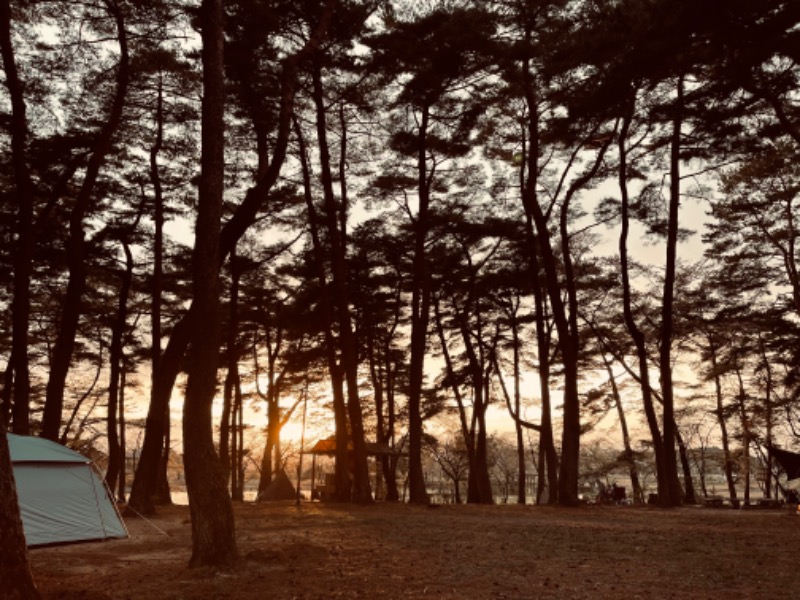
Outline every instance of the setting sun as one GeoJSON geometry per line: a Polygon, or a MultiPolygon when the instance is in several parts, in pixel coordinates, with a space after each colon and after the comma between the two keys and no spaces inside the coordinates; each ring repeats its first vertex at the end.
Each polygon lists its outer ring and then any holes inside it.
{"type": "MultiPolygon", "coordinates": [[[[302,421],[296,420],[289,420],[283,427],[281,431],[281,439],[284,441],[300,442],[303,434],[303,426],[302,421]]],[[[306,434],[308,434],[308,428],[306,428],[306,434]]]]}

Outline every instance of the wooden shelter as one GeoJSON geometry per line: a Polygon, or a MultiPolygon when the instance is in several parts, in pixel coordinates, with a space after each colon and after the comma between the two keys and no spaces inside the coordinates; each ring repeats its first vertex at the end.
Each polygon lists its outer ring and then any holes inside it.
{"type": "MultiPolygon", "coordinates": [[[[311,499],[318,498],[322,500],[328,500],[335,497],[335,479],[332,473],[325,474],[324,482],[318,485],[316,473],[316,462],[318,456],[335,457],[336,453],[336,441],[334,436],[325,439],[319,440],[308,453],[312,455],[312,482],[311,499]]],[[[371,442],[365,442],[367,457],[394,456],[401,454],[386,443],[371,442]]],[[[348,455],[352,455],[353,450],[352,442],[348,442],[348,455]]]]}

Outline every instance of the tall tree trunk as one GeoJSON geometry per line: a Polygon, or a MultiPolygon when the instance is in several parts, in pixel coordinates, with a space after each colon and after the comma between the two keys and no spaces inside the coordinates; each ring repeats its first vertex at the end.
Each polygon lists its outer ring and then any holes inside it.
{"type": "Polygon", "coordinates": [[[659,369],[662,389],[663,409],[663,433],[665,482],[667,486],[667,495],[658,497],[661,506],[679,506],[682,501],[676,459],[675,440],[674,395],[672,375],[671,352],[673,332],[674,312],[674,290],[677,261],[678,221],[680,202],[680,159],[684,82],[684,77],[680,76],[677,83],[677,95],[670,152],[670,192],[665,273],[662,303],[662,318],[659,349],[659,369]]]}
{"type": "Polygon", "coordinates": [[[244,422],[244,406],[241,382],[241,378],[237,376],[235,391],[235,403],[237,418],[235,464],[235,468],[237,475],[237,486],[233,493],[233,499],[239,501],[244,501],[245,478],[244,451],[244,433],[245,429],[244,422]]]}
{"type": "Polygon", "coordinates": [[[518,477],[517,494],[517,504],[526,504],[526,482],[527,478],[526,469],[526,459],[525,442],[522,425],[518,418],[521,414],[521,376],[520,353],[521,341],[519,337],[519,325],[516,315],[516,307],[508,313],[511,318],[514,381],[514,406],[516,418],[515,423],[515,434],[517,450],[518,477]]]}
{"type": "MultiPolygon", "coordinates": [[[[258,498],[264,493],[271,482],[276,468],[280,466],[279,462],[273,463],[273,451],[279,458],[280,454],[280,437],[281,417],[279,407],[279,403],[283,378],[285,371],[276,376],[276,363],[281,350],[282,334],[279,328],[273,338],[269,325],[265,325],[265,344],[267,352],[267,389],[265,394],[260,393],[266,404],[267,420],[264,452],[262,456],[261,467],[258,489],[258,498]]],[[[258,347],[254,344],[253,350],[256,380],[260,375],[258,360],[258,347]]]]}
{"type": "Polygon", "coordinates": [[[182,362],[192,328],[191,309],[189,313],[177,323],[173,330],[168,344],[159,363],[159,367],[153,378],[150,403],[146,419],[144,440],[129,499],[129,506],[135,511],[145,515],[154,514],[160,474],[164,471],[164,462],[168,457],[165,441],[168,435],[169,425],[169,400],[182,362]]]}
{"type": "Polygon", "coordinates": [[[684,441],[677,423],[675,423],[675,436],[678,449],[678,454],[681,465],[684,483],[683,488],[683,494],[682,498],[684,503],[691,504],[696,504],[696,496],[695,489],[687,447],[684,441]]]}
{"type": "Polygon", "coordinates": [[[304,196],[308,213],[309,230],[312,241],[318,283],[320,290],[320,305],[323,313],[326,357],[331,381],[333,400],[336,445],[335,460],[335,486],[337,500],[350,501],[350,476],[348,470],[348,446],[349,442],[348,425],[348,416],[344,394],[344,383],[336,352],[337,347],[333,331],[334,319],[333,301],[331,298],[325,270],[324,250],[319,233],[319,219],[313,200],[311,189],[311,175],[308,163],[308,154],[299,124],[295,121],[303,179],[304,196]]]}
{"type": "Polygon", "coordinates": [[[220,262],[219,236],[224,188],[224,111],[225,99],[223,13],[222,0],[203,0],[200,10],[202,39],[203,87],[201,131],[201,167],[192,269],[193,273],[193,310],[198,325],[192,329],[188,366],[188,380],[183,414],[184,462],[192,525],[192,547],[191,566],[231,565],[237,557],[232,506],[222,468],[213,440],[212,405],[216,389],[221,330],[219,266],[220,262]]]}
{"type": "Polygon", "coordinates": [[[581,429],[580,422],[580,401],[578,389],[578,376],[579,340],[577,326],[577,295],[569,245],[568,216],[571,198],[596,175],[608,146],[608,142],[601,147],[592,166],[571,184],[562,202],[559,229],[564,276],[561,282],[561,268],[551,238],[548,218],[539,203],[537,187],[539,168],[539,140],[538,101],[527,58],[523,70],[523,78],[526,104],[529,113],[528,128],[531,149],[527,156],[527,180],[523,188],[522,199],[526,217],[532,220],[535,226],[539,252],[545,276],[547,294],[558,334],[563,370],[563,415],[562,438],[558,488],[558,502],[563,505],[574,506],[578,504],[578,473],[581,429]],[[566,303],[562,295],[565,290],[567,295],[566,303]]]}
{"type": "Polygon", "coordinates": [[[233,400],[231,410],[231,419],[232,423],[231,432],[231,454],[230,459],[231,481],[231,494],[232,500],[242,502],[244,499],[244,476],[242,468],[243,462],[243,441],[242,437],[244,429],[243,418],[243,406],[241,386],[241,380],[238,374],[238,363],[237,363],[234,381],[233,400]]]}
{"type": "MultiPolygon", "coordinates": [[[[157,461],[157,468],[154,472],[153,493],[153,502],[160,504],[171,504],[171,496],[168,475],[171,450],[170,445],[171,421],[168,397],[163,404],[152,398],[158,388],[156,384],[156,376],[162,365],[161,297],[163,288],[163,268],[165,209],[159,162],[160,152],[163,146],[164,124],[163,73],[158,78],[156,113],[155,117],[156,127],[156,138],[150,150],[150,179],[153,186],[153,216],[154,226],[151,298],[151,404],[162,408],[163,414],[159,422],[158,432],[162,436],[161,457],[157,461]]],[[[153,441],[157,440],[156,435],[150,435],[153,441]]]]}
{"type": "MultiPolygon", "coordinates": [[[[397,384],[397,364],[393,364],[388,342],[385,349],[387,381],[387,397],[388,411],[387,420],[386,439],[393,451],[396,450],[395,428],[397,415],[395,396],[397,384]]],[[[388,465],[385,467],[387,488],[387,501],[399,501],[399,491],[397,485],[396,473],[400,455],[396,453],[389,457],[384,457],[388,465]]]]}
{"type": "MultiPolygon", "coordinates": [[[[603,157],[610,143],[609,139],[598,152],[593,166],[570,184],[561,206],[559,224],[561,257],[564,272],[563,285],[566,292],[566,305],[560,302],[562,292],[558,280],[555,261],[548,249],[543,253],[550,301],[559,335],[564,379],[562,445],[559,478],[559,504],[573,506],[579,503],[578,488],[581,430],[578,382],[579,375],[580,335],[578,324],[578,306],[576,278],[570,245],[569,212],[571,201],[575,194],[594,177],[602,163],[603,157]],[[554,302],[554,297],[559,298],[559,303],[554,302]]],[[[533,199],[533,216],[542,244],[551,245],[547,237],[543,237],[541,228],[547,229],[547,223],[539,208],[538,199],[533,199]]]]}
{"type": "MultiPolygon", "coordinates": [[[[159,473],[165,473],[161,462],[168,460],[168,444],[168,430],[169,400],[188,345],[194,317],[190,309],[174,327],[154,378],[146,424],[144,443],[129,502],[131,507],[144,514],[153,514],[159,480],[159,473]]],[[[327,0],[323,9],[323,17],[304,47],[283,61],[280,82],[281,97],[277,133],[271,162],[259,169],[255,184],[250,188],[232,216],[219,231],[219,261],[228,255],[249,226],[256,221],[259,209],[265,202],[278,179],[285,158],[290,135],[296,88],[298,64],[322,42],[330,24],[334,0],[327,0]]]]}
{"type": "Polygon", "coordinates": [[[127,490],[127,447],[126,424],[125,399],[125,395],[127,375],[127,371],[124,365],[124,355],[122,362],[123,366],[120,375],[119,410],[119,415],[118,419],[120,435],[119,436],[119,441],[121,449],[121,464],[119,470],[118,487],[116,497],[118,502],[125,502],[127,490]]]}
{"type": "Polygon", "coordinates": [[[475,446],[476,462],[476,481],[478,485],[479,497],[480,504],[493,504],[494,500],[488,458],[488,434],[485,413],[487,405],[483,402],[476,415],[476,441],[475,446]]]}
{"type": "MultiPolygon", "coordinates": [[[[324,215],[330,246],[330,259],[336,314],[338,318],[341,364],[347,386],[347,410],[349,419],[352,450],[350,465],[353,469],[353,479],[352,500],[364,503],[372,500],[363,423],[363,415],[358,390],[358,356],[348,297],[345,231],[340,230],[340,222],[346,222],[344,216],[340,219],[334,194],[330,152],[327,139],[327,129],[322,82],[322,69],[320,60],[315,60],[312,76],[321,172],[321,177],[325,209],[324,215]]],[[[347,213],[347,208],[343,205],[340,209],[343,215],[347,213]]],[[[341,203],[345,203],[345,198],[340,198],[341,203]]]]}
{"type": "Polygon", "coordinates": [[[120,124],[129,82],[129,53],[122,9],[112,1],[104,4],[115,21],[120,57],[117,69],[115,94],[108,118],[95,140],[83,180],[70,214],[67,246],[69,277],[62,305],[62,314],[50,366],[42,424],[42,436],[55,441],[59,438],[67,375],[70,367],[82,306],[82,300],[87,272],[84,219],[93,198],[100,171],[111,148],[112,139],[120,124]]]}
{"type": "Polygon", "coordinates": [[[471,500],[478,503],[487,504],[493,503],[493,496],[488,467],[487,444],[487,436],[485,418],[485,412],[488,405],[485,390],[484,368],[482,357],[472,343],[466,312],[460,312],[455,307],[456,315],[469,366],[470,377],[472,384],[474,436],[475,443],[474,450],[474,460],[470,470],[470,476],[475,485],[475,494],[471,500]]]}
{"type": "Polygon", "coordinates": [[[656,464],[656,472],[659,498],[668,497],[668,486],[665,477],[664,446],[655,408],[651,386],[645,335],[638,326],[633,313],[631,284],[627,242],[630,228],[628,180],[628,167],[626,143],[636,104],[636,94],[632,89],[618,139],[619,160],[618,173],[618,182],[621,195],[621,229],[619,241],[620,266],[623,296],[623,310],[625,326],[635,346],[638,364],[638,379],[641,390],[643,407],[653,446],[656,464]]]}
{"type": "Polygon", "coordinates": [[[12,350],[3,373],[3,388],[0,394],[0,418],[7,427],[10,426],[12,406],[12,401],[14,374],[14,368],[13,363],[14,359],[12,350]]]}
{"type": "Polygon", "coordinates": [[[259,489],[262,493],[267,487],[272,480],[273,476],[280,464],[272,462],[274,454],[280,454],[274,450],[279,443],[279,434],[280,418],[277,401],[275,397],[276,392],[273,385],[272,390],[268,391],[267,400],[267,431],[265,447],[261,465],[261,475],[259,489]]]}
{"type": "Polygon", "coordinates": [[[476,454],[474,429],[468,421],[464,400],[455,375],[453,363],[447,343],[438,296],[433,296],[433,310],[434,322],[439,339],[447,376],[457,405],[462,435],[466,451],[469,469],[468,476],[467,501],[471,503],[480,501],[476,476],[478,471],[476,454]]]}
{"type": "Polygon", "coordinates": [[[162,348],[161,316],[163,281],[164,230],[165,218],[164,198],[158,159],[163,145],[164,119],[163,98],[163,76],[160,75],[158,80],[156,114],[156,138],[149,154],[150,170],[150,181],[153,187],[153,221],[154,225],[152,278],[150,304],[151,330],[151,339],[150,358],[152,373],[156,372],[160,363],[162,348]]]}
{"type": "Polygon", "coordinates": [[[635,504],[644,504],[644,494],[640,483],[638,471],[631,442],[625,411],[623,406],[613,370],[611,361],[607,359],[605,353],[602,353],[602,359],[607,372],[612,389],[612,394],[616,407],[623,439],[623,445],[632,487],[632,492],[635,504]]]}
{"type": "Polygon", "coordinates": [[[742,429],[742,456],[743,478],[744,491],[743,492],[743,502],[745,507],[750,504],[751,470],[750,452],[751,436],[751,432],[750,419],[747,413],[747,396],[741,371],[737,358],[737,363],[734,369],[738,385],[737,402],[737,406],[742,429]]]}
{"type": "MultiPolygon", "coordinates": [[[[375,420],[376,443],[381,444],[387,443],[385,420],[384,383],[384,375],[381,369],[381,365],[376,356],[375,347],[375,334],[374,327],[369,316],[365,316],[366,330],[367,360],[373,392],[375,420]]],[[[388,456],[382,455],[376,458],[379,462],[382,481],[376,472],[375,500],[385,499],[388,480],[389,465],[388,456]]]]}
{"type": "Polygon", "coordinates": [[[230,485],[232,476],[231,469],[231,435],[232,403],[234,384],[234,375],[228,364],[229,368],[226,374],[223,391],[223,403],[219,426],[218,443],[220,461],[222,465],[224,478],[230,485]]]}
{"type": "Polygon", "coordinates": [[[416,220],[413,224],[414,238],[413,246],[411,328],[408,405],[409,419],[409,456],[408,461],[409,499],[411,503],[425,504],[429,502],[422,465],[423,422],[422,415],[422,403],[425,359],[431,297],[431,285],[426,253],[429,222],[430,186],[427,165],[427,140],[430,108],[424,105],[421,113],[418,134],[417,170],[419,205],[416,220]]]}
{"type": "MultiPolygon", "coordinates": [[[[370,322],[367,336],[368,356],[371,378],[374,392],[376,420],[376,442],[393,448],[394,410],[394,404],[391,400],[393,381],[393,369],[391,361],[390,343],[386,341],[382,357],[374,346],[379,342],[375,329],[375,324],[370,322]]],[[[399,497],[393,460],[390,455],[382,454],[378,457],[384,484],[384,500],[395,503],[399,497]]],[[[391,335],[387,335],[387,339],[391,339],[391,335]]]]}
{"type": "Polygon", "coordinates": [[[555,447],[552,420],[552,412],[550,392],[550,361],[551,339],[545,316],[546,299],[539,281],[539,266],[531,218],[527,218],[526,223],[531,247],[531,270],[535,274],[532,279],[534,292],[537,353],[539,358],[539,378],[541,394],[542,412],[540,437],[539,441],[541,458],[540,465],[539,481],[537,492],[537,503],[541,502],[543,492],[545,488],[549,491],[548,498],[548,504],[556,504],[558,500],[558,459],[555,447]]]}
{"type": "MultiPolygon", "coordinates": [[[[30,569],[26,543],[19,508],[5,425],[0,421],[0,540],[0,580],[2,587],[0,594],[5,598],[25,600],[34,600],[40,597],[33,580],[30,569]]],[[[0,8],[0,19],[4,9],[0,8]]]]}
{"type": "MultiPolygon", "coordinates": [[[[764,379],[765,395],[764,401],[765,437],[764,444],[769,450],[773,445],[774,432],[773,415],[773,394],[774,378],[769,358],[767,354],[765,342],[761,334],[759,334],[759,352],[761,356],[761,362],[764,373],[765,381],[764,379]]],[[[765,473],[764,494],[766,498],[773,498],[773,475],[772,471],[773,463],[773,459],[771,453],[767,452],[765,459],[766,464],[765,469],[765,473]]]]}
{"type": "MultiPolygon", "coordinates": [[[[527,495],[525,458],[526,450],[524,445],[525,441],[522,431],[523,428],[535,430],[541,434],[542,426],[524,421],[520,416],[521,409],[520,376],[518,372],[515,375],[514,401],[513,406],[511,396],[508,392],[495,355],[492,366],[498,376],[498,380],[506,401],[507,407],[515,423],[518,460],[518,502],[524,503],[527,495]]],[[[539,460],[534,459],[534,464],[537,469],[545,462],[542,445],[539,443],[539,460]]],[[[514,364],[514,370],[519,372],[519,364],[514,364]]],[[[514,362],[518,363],[518,357],[514,356],[514,362]]],[[[539,472],[539,477],[543,477],[543,470],[539,472]]],[[[540,492],[537,488],[537,502],[540,492]]]]}
{"type": "Polygon", "coordinates": [[[10,126],[12,161],[14,173],[14,195],[16,203],[16,244],[13,260],[13,296],[11,305],[12,317],[12,345],[4,391],[4,409],[0,419],[4,424],[8,415],[8,404],[12,398],[13,431],[26,436],[30,431],[29,422],[30,384],[28,346],[30,311],[30,283],[32,270],[34,237],[33,226],[35,187],[31,179],[27,158],[28,130],[23,84],[20,79],[11,37],[11,3],[4,1],[0,7],[0,51],[2,55],[5,85],[8,89],[11,107],[10,126]]]}
{"type": "Polygon", "coordinates": [[[231,467],[233,461],[230,449],[234,445],[235,428],[231,428],[231,421],[235,419],[235,405],[234,396],[238,378],[238,349],[237,345],[238,325],[238,302],[240,279],[240,269],[235,246],[230,256],[230,266],[231,276],[226,344],[226,363],[227,370],[224,388],[222,416],[219,431],[219,454],[226,480],[231,480],[231,490],[235,489],[236,476],[231,467]]]}
{"type": "Polygon", "coordinates": [[[127,328],[127,306],[133,275],[133,257],[128,243],[124,240],[122,244],[126,259],[119,295],[117,313],[113,328],[109,359],[110,367],[107,414],[107,434],[109,458],[106,480],[109,490],[113,491],[116,487],[116,483],[125,459],[125,451],[120,442],[118,419],[121,391],[120,384],[122,377],[122,369],[124,336],[127,328]]]}

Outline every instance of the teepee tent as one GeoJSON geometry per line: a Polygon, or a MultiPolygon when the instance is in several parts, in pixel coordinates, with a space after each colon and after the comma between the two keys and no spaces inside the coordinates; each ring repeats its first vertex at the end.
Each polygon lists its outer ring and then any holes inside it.
{"type": "Polygon", "coordinates": [[[8,439],[19,504],[27,545],[33,546],[128,537],[128,533],[104,484],[89,459],[65,447],[46,439],[8,434],[8,439]]]}
{"type": "Polygon", "coordinates": [[[276,473],[274,478],[262,493],[258,496],[257,501],[268,501],[295,500],[297,496],[296,490],[283,469],[276,473]]]}

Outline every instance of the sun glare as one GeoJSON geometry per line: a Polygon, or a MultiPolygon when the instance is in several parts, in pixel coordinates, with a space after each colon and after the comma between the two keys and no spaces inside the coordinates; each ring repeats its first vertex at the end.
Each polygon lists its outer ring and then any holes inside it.
{"type": "Polygon", "coordinates": [[[284,441],[290,441],[298,443],[300,442],[302,435],[302,422],[291,420],[285,424],[281,430],[281,439],[284,441]]]}

